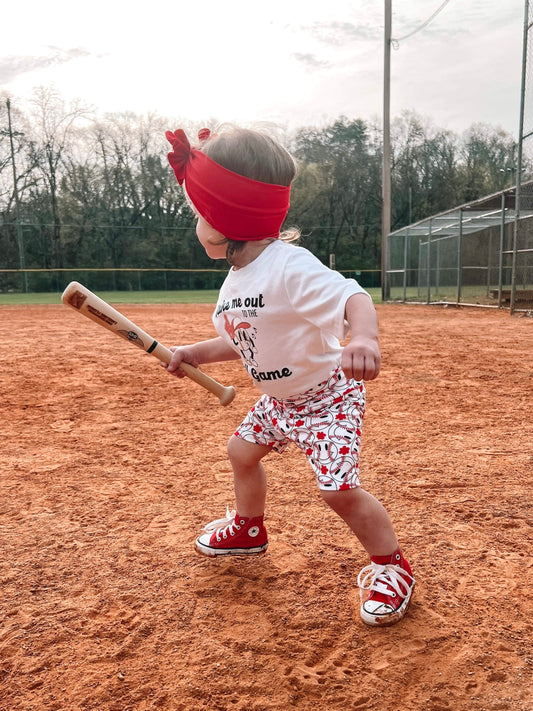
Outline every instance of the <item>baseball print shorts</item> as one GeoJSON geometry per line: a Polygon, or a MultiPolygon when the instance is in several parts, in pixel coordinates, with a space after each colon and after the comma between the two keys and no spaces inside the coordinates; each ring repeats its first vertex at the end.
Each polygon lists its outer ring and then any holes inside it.
{"type": "Polygon", "coordinates": [[[347,380],[340,366],[327,380],[297,398],[277,399],[264,394],[254,406],[234,434],[248,442],[271,447],[275,452],[282,453],[292,441],[305,453],[317,477],[318,487],[323,490],[341,490],[359,487],[359,454],[362,424],[365,406],[365,390],[363,382],[347,380]]]}

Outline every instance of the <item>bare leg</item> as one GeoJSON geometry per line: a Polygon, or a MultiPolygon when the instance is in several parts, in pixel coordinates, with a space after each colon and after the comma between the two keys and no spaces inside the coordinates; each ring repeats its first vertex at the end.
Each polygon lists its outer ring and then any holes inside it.
{"type": "Polygon", "coordinates": [[[373,496],[361,488],[340,491],[327,491],[321,490],[322,497],[326,502],[346,523],[359,540],[369,555],[374,556],[388,555],[396,551],[399,546],[391,521],[383,505],[373,496]]]}
{"type": "Polygon", "coordinates": [[[270,452],[272,448],[248,442],[234,435],[228,441],[228,456],[233,469],[234,487],[237,511],[242,517],[253,518],[264,514],[266,499],[266,472],[260,460],[270,452]]]}

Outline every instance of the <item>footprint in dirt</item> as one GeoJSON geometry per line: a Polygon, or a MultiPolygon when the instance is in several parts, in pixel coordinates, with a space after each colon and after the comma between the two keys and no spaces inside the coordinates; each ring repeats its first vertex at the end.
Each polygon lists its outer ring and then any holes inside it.
{"type": "Polygon", "coordinates": [[[307,557],[298,551],[296,547],[283,541],[274,534],[270,536],[269,549],[273,567],[282,573],[298,573],[307,571],[311,564],[307,557]]]}
{"type": "Polygon", "coordinates": [[[216,619],[219,627],[224,630],[224,634],[238,642],[245,638],[249,641],[264,641],[270,638],[272,627],[268,617],[268,606],[262,598],[265,592],[264,577],[265,573],[264,556],[252,560],[241,558],[216,560],[198,558],[199,563],[189,570],[192,574],[192,590],[196,603],[195,616],[201,618],[216,619]]]}
{"type": "Polygon", "coordinates": [[[213,472],[214,479],[218,482],[225,483],[229,486],[233,486],[233,471],[231,466],[228,460],[224,460],[215,463],[210,467],[213,472]]]}
{"type": "Polygon", "coordinates": [[[295,690],[305,692],[307,697],[322,696],[322,686],[327,685],[329,689],[338,691],[337,702],[342,701],[343,691],[348,693],[346,700],[351,708],[365,708],[369,700],[368,695],[354,696],[349,682],[357,679],[357,670],[350,667],[336,652],[332,658],[324,657],[307,659],[300,663],[286,667],[284,673],[287,683],[295,690]]]}
{"type": "Polygon", "coordinates": [[[139,501],[144,503],[155,500],[159,500],[161,495],[157,488],[145,482],[135,482],[131,481],[126,483],[126,486],[133,497],[135,501],[139,501]]]}
{"type": "Polygon", "coordinates": [[[74,422],[71,420],[58,420],[50,424],[50,427],[56,431],[65,433],[69,433],[74,425],[74,422]]]}
{"type": "Polygon", "coordinates": [[[403,639],[401,645],[398,645],[396,641],[389,644],[384,644],[380,645],[379,653],[376,656],[376,660],[370,664],[375,671],[381,671],[392,665],[396,664],[400,660],[410,658],[411,660],[423,653],[426,648],[426,643],[423,639],[403,639]]]}
{"type": "Polygon", "coordinates": [[[497,597],[508,594],[523,582],[524,558],[518,553],[505,553],[492,549],[482,554],[478,565],[471,566],[468,573],[459,579],[456,591],[458,599],[467,596],[470,600],[478,598],[484,602],[492,596],[497,597]]]}
{"type": "Polygon", "coordinates": [[[175,545],[177,537],[182,535],[183,531],[186,530],[187,522],[181,517],[177,517],[173,514],[163,514],[154,518],[145,529],[145,531],[157,534],[161,543],[165,543],[171,545],[175,545]]]}

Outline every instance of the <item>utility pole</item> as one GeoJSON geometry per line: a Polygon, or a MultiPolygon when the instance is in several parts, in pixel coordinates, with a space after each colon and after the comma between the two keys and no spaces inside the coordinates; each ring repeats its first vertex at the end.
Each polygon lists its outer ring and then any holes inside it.
{"type": "Polygon", "coordinates": [[[391,47],[391,22],[392,10],[391,6],[392,0],[385,0],[384,61],[383,113],[383,155],[382,178],[382,234],[381,257],[381,281],[382,301],[390,299],[390,286],[387,273],[389,266],[389,249],[388,238],[391,228],[391,159],[390,136],[390,69],[391,47]]]}
{"type": "Polygon", "coordinates": [[[20,216],[20,205],[18,191],[13,134],[11,119],[11,105],[9,97],[6,101],[8,120],[8,127],[10,143],[11,158],[13,178],[15,203],[15,223],[19,256],[19,261],[20,269],[23,273],[24,285],[24,291],[28,293],[28,282],[27,273],[25,270],[25,255],[23,231],[20,216]]]}
{"type": "Polygon", "coordinates": [[[515,312],[516,290],[517,255],[518,243],[518,230],[520,217],[521,203],[523,147],[524,139],[532,136],[532,131],[524,135],[525,104],[527,61],[528,35],[533,29],[533,23],[529,25],[529,0],[525,0],[524,11],[523,48],[520,101],[518,150],[516,176],[515,201],[515,215],[512,246],[511,283],[510,308],[511,315],[515,312]]]}

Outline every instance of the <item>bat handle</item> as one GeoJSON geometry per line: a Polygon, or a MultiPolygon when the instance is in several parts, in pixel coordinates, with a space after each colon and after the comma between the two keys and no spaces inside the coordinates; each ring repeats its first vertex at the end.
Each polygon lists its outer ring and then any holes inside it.
{"type": "MultiPolygon", "coordinates": [[[[218,397],[221,405],[227,405],[232,402],[236,394],[236,389],[231,386],[227,387],[209,377],[209,376],[188,363],[182,362],[179,367],[186,373],[187,377],[208,390],[218,397]]],[[[171,362],[172,352],[159,342],[151,354],[167,364],[171,362]]]]}

